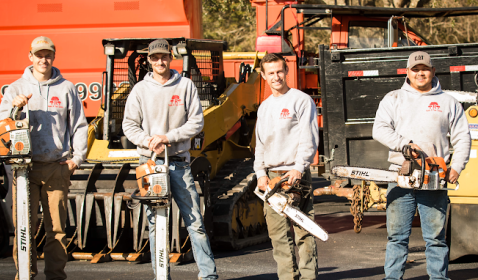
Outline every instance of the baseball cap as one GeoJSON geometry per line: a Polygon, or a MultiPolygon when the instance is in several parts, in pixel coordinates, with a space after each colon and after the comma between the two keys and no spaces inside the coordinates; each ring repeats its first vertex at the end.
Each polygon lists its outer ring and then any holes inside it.
{"type": "Polygon", "coordinates": [[[41,50],[50,50],[54,52],[56,52],[56,49],[54,44],[50,38],[43,36],[41,36],[36,38],[32,41],[31,46],[30,52],[33,54],[38,51],[41,50]]]}
{"type": "Polygon", "coordinates": [[[428,53],[422,51],[418,51],[413,53],[409,56],[407,64],[407,68],[412,68],[417,65],[421,64],[425,65],[429,67],[433,67],[431,60],[431,59],[428,53]]]}
{"type": "Polygon", "coordinates": [[[159,39],[150,43],[148,47],[148,56],[152,55],[153,54],[160,53],[171,54],[168,41],[164,39],[159,39]]]}

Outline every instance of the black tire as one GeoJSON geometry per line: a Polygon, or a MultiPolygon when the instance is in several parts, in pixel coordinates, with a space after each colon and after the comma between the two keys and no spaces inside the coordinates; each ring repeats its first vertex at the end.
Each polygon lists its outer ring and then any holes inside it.
{"type": "Polygon", "coordinates": [[[1,207],[0,208],[0,257],[4,255],[7,251],[9,248],[10,235],[9,232],[6,220],[5,219],[4,213],[1,207]]]}

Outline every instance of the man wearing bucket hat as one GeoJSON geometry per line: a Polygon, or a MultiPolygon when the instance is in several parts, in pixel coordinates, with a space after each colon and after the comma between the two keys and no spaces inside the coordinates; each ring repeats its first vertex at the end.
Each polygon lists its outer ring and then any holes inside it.
{"type": "MultiPolygon", "coordinates": [[[[126,137],[137,146],[137,150],[140,155],[140,164],[146,163],[154,151],[159,156],[155,164],[164,164],[164,158],[160,157],[166,147],[168,149],[171,192],[180,210],[188,231],[192,246],[194,257],[199,269],[198,279],[217,279],[216,266],[204,225],[203,218],[200,212],[199,198],[189,164],[190,160],[190,139],[202,131],[204,121],[201,104],[196,87],[190,79],[181,76],[176,70],[170,69],[172,57],[168,40],[160,39],[150,43],[148,49],[148,62],[152,65],[153,72],[147,73],[143,80],[136,84],[127,99],[123,123],[123,130],[126,137]]],[[[155,256],[155,218],[153,209],[147,207],[147,213],[149,224],[149,234],[152,262],[154,270],[155,256]]]]}
{"type": "MultiPolygon", "coordinates": [[[[449,146],[449,141],[454,148],[453,161],[445,179],[450,183],[456,183],[469,158],[471,142],[467,119],[460,103],[451,96],[443,92],[437,77],[429,53],[419,51],[411,54],[408,59],[407,68],[407,78],[401,89],[390,92],[383,98],[377,111],[373,128],[373,138],[386,146],[390,149],[388,161],[392,163],[391,169],[398,170],[405,159],[401,152],[404,145],[410,145],[413,149],[421,150],[428,156],[436,156],[443,157],[448,164],[450,159],[449,146]],[[451,139],[446,138],[449,132],[451,139]]],[[[419,212],[423,237],[426,242],[426,251],[427,271],[431,279],[448,279],[448,249],[445,239],[445,223],[448,198],[446,190],[435,190],[435,191],[406,189],[398,187],[394,183],[389,185],[387,192],[387,225],[388,241],[386,250],[385,271],[385,279],[403,279],[408,252],[408,243],[415,212],[419,212]]]]}
{"type": "MultiPolygon", "coordinates": [[[[44,225],[46,232],[46,240],[43,248],[45,259],[45,271],[46,279],[67,279],[64,270],[67,260],[65,225],[67,214],[66,203],[70,181],[70,176],[86,157],[87,145],[87,123],[84,114],[83,107],[74,84],[63,78],[59,70],[53,66],[57,49],[49,37],[39,36],[32,41],[29,54],[29,58],[33,65],[26,68],[21,78],[11,84],[7,89],[0,105],[0,119],[8,118],[13,107],[23,107],[28,103],[30,114],[30,120],[33,164],[28,176],[30,189],[30,203],[32,211],[31,219],[32,229],[36,229],[38,218],[35,214],[39,206],[39,200],[42,204],[44,225]]],[[[36,245],[32,232],[32,276],[37,276],[36,245]]],[[[13,247],[14,262],[19,263],[16,258],[17,244],[15,240],[13,247]]],[[[15,188],[13,188],[14,206],[13,214],[15,212],[15,188]]],[[[13,220],[16,223],[15,216],[13,220]]]]}

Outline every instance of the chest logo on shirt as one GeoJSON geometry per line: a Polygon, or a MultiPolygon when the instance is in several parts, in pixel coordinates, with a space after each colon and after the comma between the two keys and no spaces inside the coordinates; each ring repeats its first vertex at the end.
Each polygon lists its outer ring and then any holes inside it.
{"type": "Polygon", "coordinates": [[[281,111],[279,119],[290,119],[293,117],[290,117],[290,113],[288,109],[284,108],[285,109],[281,109],[283,110],[281,111]]]}
{"type": "Polygon", "coordinates": [[[170,106],[180,106],[184,104],[180,102],[182,101],[178,95],[173,95],[170,101],[169,107],[170,106]]]}
{"type": "Polygon", "coordinates": [[[430,111],[437,112],[443,112],[440,109],[440,107],[438,103],[436,102],[431,102],[428,107],[427,113],[428,112],[432,112],[430,111]]]}
{"type": "Polygon", "coordinates": [[[63,106],[61,106],[61,102],[58,97],[54,96],[50,99],[48,107],[51,108],[63,108],[63,106]]]}

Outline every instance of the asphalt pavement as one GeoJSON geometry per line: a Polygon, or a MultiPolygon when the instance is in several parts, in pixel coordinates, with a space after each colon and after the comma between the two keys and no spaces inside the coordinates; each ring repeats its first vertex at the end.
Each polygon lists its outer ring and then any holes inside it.
{"type": "MultiPolygon", "coordinates": [[[[365,214],[362,232],[358,234],[353,231],[353,218],[349,211],[350,205],[346,199],[333,196],[315,198],[314,206],[316,213],[315,220],[329,232],[329,240],[325,242],[317,240],[319,267],[319,279],[335,280],[342,279],[365,279],[378,280],[384,277],[383,267],[387,240],[385,222],[385,213],[373,209],[365,214]]],[[[214,250],[219,279],[250,280],[261,280],[278,279],[276,273],[276,264],[272,258],[272,245],[268,242],[236,251],[222,251],[218,249],[214,250]]],[[[118,261],[96,264],[91,264],[86,261],[70,261],[65,268],[69,279],[107,280],[112,279],[127,280],[154,279],[151,263],[145,263],[118,261]]],[[[410,240],[409,255],[406,267],[405,279],[418,280],[429,280],[426,269],[425,246],[417,218],[414,223],[410,240]]],[[[467,256],[450,263],[449,268],[449,278],[456,280],[478,279],[478,256],[467,256]]],[[[198,271],[196,264],[192,263],[171,266],[172,279],[197,279],[198,271]]],[[[12,257],[0,258],[0,279],[14,279],[15,269],[12,257]]],[[[44,263],[41,259],[38,263],[40,274],[34,279],[41,280],[46,279],[43,273],[44,263]]],[[[328,183],[318,178],[314,178],[314,187],[324,187],[328,183]]]]}

